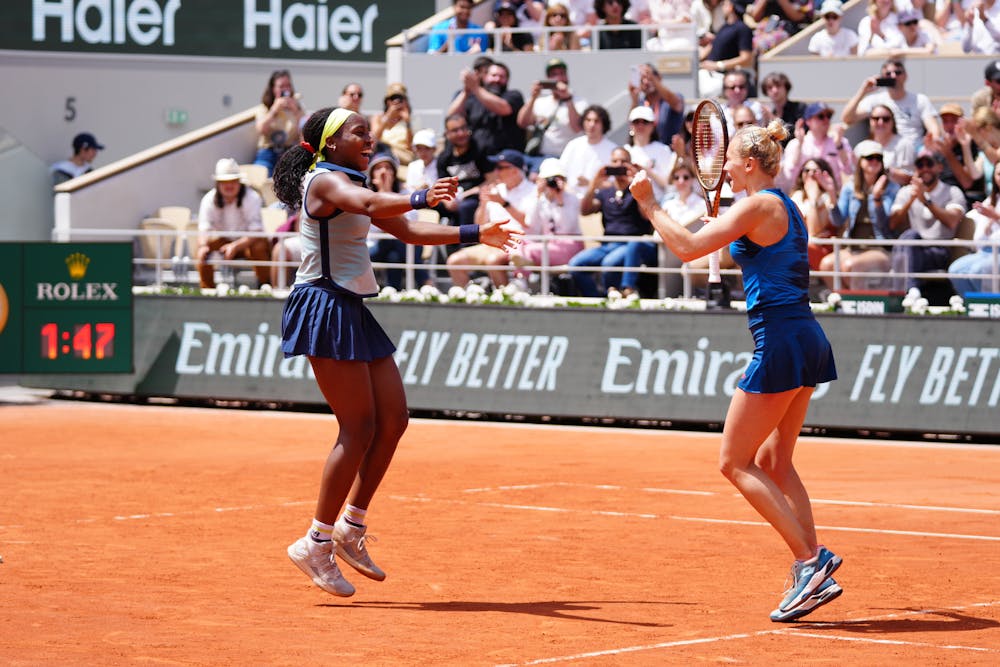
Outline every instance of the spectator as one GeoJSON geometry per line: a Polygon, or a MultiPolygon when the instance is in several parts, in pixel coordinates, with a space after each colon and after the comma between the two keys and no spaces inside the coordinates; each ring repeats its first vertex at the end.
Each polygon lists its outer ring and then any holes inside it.
{"type": "Polygon", "coordinates": [[[502,3],[510,5],[520,28],[531,29],[531,33],[524,33],[533,36],[538,35],[537,30],[543,22],[546,8],[545,0],[495,0],[494,11],[494,18],[484,25],[485,30],[492,30],[500,26],[496,21],[496,7],[502,3]]]}
{"type": "Polygon", "coordinates": [[[695,25],[696,37],[699,41],[699,47],[708,46],[723,26],[727,24],[726,14],[722,6],[722,0],[693,0],[691,7],[692,20],[695,25]]]}
{"type": "Polygon", "coordinates": [[[447,115],[458,113],[464,114],[477,146],[487,154],[496,154],[505,149],[523,150],[525,143],[525,132],[517,124],[518,114],[524,103],[523,96],[518,90],[508,89],[509,68],[502,63],[494,61],[488,68],[481,82],[473,70],[463,69],[461,74],[463,87],[448,106],[447,115]]]}
{"type": "Polygon", "coordinates": [[[581,207],[583,206],[582,195],[596,174],[601,170],[602,166],[610,162],[612,152],[616,145],[604,136],[610,129],[611,123],[609,113],[600,105],[590,105],[583,111],[583,135],[568,142],[560,158],[566,172],[567,190],[581,197],[581,207]]]}
{"type": "Polygon", "coordinates": [[[547,32],[543,30],[540,42],[536,46],[536,50],[543,52],[565,50],[580,50],[581,46],[580,36],[577,30],[570,21],[570,10],[566,5],[558,2],[554,2],[546,8],[544,19],[544,27],[553,29],[547,32]]]}
{"type": "Polygon", "coordinates": [[[699,89],[703,97],[714,97],[722,94],[724,74],[731,70],[750,67],[753,63],[753,33],[743,20],[744,5],[738,4],[733,0],[722,0],[722,7],[726,21],[707,45],[699,47],[700,54],[699,71],[699,89]]]}
{"type": "MultiPolygon", "coordinates": [[[[652,227],[649,221],[643,217],[628,187],[631,180],[638,170],[631,164],[628,151],[621,146],[612,151],[610,164],[601,167],[592,179],[581,201],[581,214],[588,215],[599,212],[602,216],[603,236],[640,236],[652,233],[652,227]],[[609,174],[608,169],[620,173],[609,174]],[[609,179],[611,183],[602,187],[609,179]]],[[[602,241],[598,246],[581,251],[570,260],[571,273],[579,293],[585,297],[598,297],[603,294],[591,272],[581,271],[581,267],[598,266],[605,268],[626,266],[627,245],[626,241],[602,241]]],[[[621,276],[620,272],[602,272],[600,278],[605,294],[609,288],[620,286],[621,276]]]]}
{"type": "Polygon", "coordinates": [[[782,187],[786,188],[794,183],[807,160],[819,158],[825,159],[833,168],[838,181],[842,180],[851,175],[854,170],[854,156],[850,143],[844,136],[845,127],[841,123],[831,124],[833,111],[826,103],[812,103],[806,107],[802,123],[795,126],[795,138],[790,141],[783,157],[780,175],[782,187]]]}
{"type": "Polygon", "coordinates": [[[600,50],[615,49],[638,49],[642,47],[642,32],[634,21],[626,19],[625,14],[630,6],[630,0],[594,0],[594,10],[599,20],[597,25],[604,26],[620,26],[624,29],[611,29],[599,31],[598,42],[600,50]]]}
{"type": "Polygon", "coordinates": [[[630,155],[631,163],[640,169],[645,169],[653,183],[654,195],[659,202],[663,197],[670,182],[670,177],[676,158],[673,151],[659,140],[656,133],[653,110],[646,106],[638,106],[632,109],[628,117],[630,126],[628,143],[625,147],[630,155]]]}
{"type": "MultiPolygon", "coordinates": [[[[910,8],[898,13],[898,29],[902,39],[901,43],[893,45],[893,52],[899,55],[911,54],[916,55],[937,53],[939,39],[937,33],[923,26],[922,15],[918,10],[910,8]]],[[[871,50],[868,55],[874,55],[875,50],[871,50]]]]}
{"type": "Polygon", "coordinates": [[[680,158],[690,159],[692,154],[691,147],[691,143],[694,113],[693,109],[685,113],[681,129],[673,138],[671,142],[671,147],[675,154],[680,158]]]}
{"type": "Polygon", "coordinates": [[[813,8],[813,0],[752,0],[747,6],[745,12],[756,25],[753,42],[755,51],[758,55],[765,53],[778,44],[796,34],[812,20],[813,8]]]}
{"type": "Polygon", "coordinates": [[[928,97],[922,93],[911,93],[906,90],[907,73],[903,61],[897,58],[891,58],[882,63],[880,75],[866,78],[857,92],[846,104],[841,115],[843,122],[849,125],[855,122],[865,119],[876,105],[884,105],[892,109],[898,131],[901,136],[911,140],[917,148],[921,147],[924,133],[931,137],[940,137],[941,129],[940,120],[928,97]],[[879,90],[878,79],[894,80],[894,85],[879,90]]]}
{"type": "Polygon", "coordinates": [[[803,116],[807,105],[802,102],[789,100],[788,96],[792,88],[792,85],[786,74],[779,72],[772,72],[765,76],[761,82],[761,89],[771,102],[770,108],[766,110],[771,117],[781,118],[785,125],[794,128],[803,116]]]}
{"type": "MultiPolygon", "coordinates": [[[[858,160],[852,178],[846,180],[841,189],[837,204],[830,212],[832,224],[840,231],[839,235],[850,239],[891,239],[895,237],[890,229],[889,214],[899,186],[891,181],[883,165],[881,146],[876,142],[863,140],[854,148],[858,160]]],[[[868,287],[888,287],[888,280],[876,278],[851,278],[849,274],[853,272],[875,272],[888,273],[891,267],[891,256],[885,248],[866,245],[853,247],[840,246],[839,252],[827,254],[820,261],[820,271],[833,271],[838,257],[843,289],[864,289],[868,287]]],[[[833,277],[825,276],[821,279],[830,287],[835,286],[833,277]]]]}
{"type": "MultiPolygon", "coordinates": [[[[706,214],[705,200],[696,180],[693,168],[688,160],[678,159],[670,174],[671,189],[662,202],[662,207],[672,219],[694,232],[698,231],[704,224],[703,218],[706,214]]],[[[655,266],[659,265],[658,250],[661,243],[634,241],[627,245],[625,266],[655,266]]],[[[666,297],[675,297],[683,294],[683,277],[677,273],[668,273],[664,279],[666,297]]],[[[639,272],[625,271],[622,278],[622,294],[626,296],[638,290],[639,272]]],[[[683,263],[669,248],[664,248],[665,261],[662,268],[681,268],[683,263]]]]}
{"type": "Polygon", "coordinates": [[[733,117],[734,110],[742,106],[748,107],[753,112],[757,125],[763,125],[767,117],[767,113],[763,105],[755,99],[750,99],[749,94],[752,87],[750,77],[750,72],[742,69],[736,69],[725,73],[724,78],[722,106],[727,122],[730,135],[735,132],[735,127],[733,117]]]}
{"type": "Polygon", "coordinates": [[[942,120],[943,132],[941,139],[937,141],[928,141],[924,144],[945,158],[940,178],[944,183],[959,186],[969,203],[985,200],[985,155],[973,141],[962,120],[965,111],[957,104],[945,104],[938,110],[942,120]]]}
{"type": "MultiPolygon", "coordinates": [[[[493,25],[487,24],[486,29],[496,30],[500,38],[500,45],[498,50],[494,41],[494,33],[489,33],[488,46],[490,51],[499,50],[508,52],[513,51],[534,51],[534,40],[530,32],[522,31],[516,31],[508,30],[521,28],[517,14],[517,8],[512,0],[496,0],[494,7],[493,20],[493,25]]],[[[541,4],[532,2],[527,4],[541,4]]]]}
{"type": "Polygon", "coordinates": [[[887,51],[902,42],[902,37],[898,29],[898,18],[896,5],[894,0],[869,0],[867,15],[860,20],[857,31],[859,40],[857,54],[864,55],[870,50],[881,51],[887,51]]]}
{"type": "Polygon", "coordinates": [[[436,154],[437,146],[437,137],[432,129],[423,129],[413,134],[412,147],[416,157],[407,167],[406,174],[405,189],[410,192],[429,187],[438,177],[436,154]]]}
{"type": "Polygon", "coordinates": [[[975,110],[971,119],[962,125],[981,149],[994,169],[1000,160],[1000,116],[990,108],[980,107],[975,110]]]}
{"type": "Polygon", "coordinates": [[[914,172],[915,147],[912,141],[901,136],[897,133],[895,117],[891,108],[881,104],[873,107],[868,118],[869,124],[868,138],[879,143],[883,149],[883,163],[893,181],[901,185],[905,185],[909,183],[914,172]]]}
{"type": "Polygon", "coordinates": [[[411,125],[411,110],[406,86],[401,83],[391,83],[387,88],[383,102],[383,112],[373,115],[370,119],[370,125],[373,141],[384,146],[389,149],[401,165],[407,165],[413,160],[414,156],[411,148],[413,136],[411,125]]]}
{"type": "MultiPolygon", "coordinates": [[[[480,188],[479,205],[475,213],[475,224],[484,225],[492,221],[511,220],[511,229],[521,232],[525,229],[525,217],[530,201],[535,196],[535,187],[525,176],[525,161],[522,153],[512,150],[505,150],[489,159],[496,165],[492,178],[480,188]]],[[[504,266],[510,262],[506,251],[483,244],[476,244],[458,250],[450,255],[447,261],[449,274],[453,283],[463,287],[468,284],[471,276],[469,269],[457,268],[461,265],[504,266]]],[[[507,269],[492,268],[487,271],[494,286],[501,287],[509,282],[507,269]]]]}
{"type": "MultiPolygon", "coordinates": [[[[580,202],[578,197],[566,189],[566,174],[562,164],[557,158],[547,158],[540,165],[536,182],[535,196],[526,201],[524,226],[526,236],[579,236],[581,232],[579,219],[580,213],[580,202]]],[[[518,267],[514,274],[526,281],[530,273],[522,267],[534,265],[556,266],[565,264],[585,247],[580,239],[558,239],[536,240],[528,238],[510,257],[511,263],[518,267]]]]}
{"type": "MultiPolygon", "coordinates": [[[[291,262],[300,263],[302,256],[301,238],[297,236],[278,237],[271,250],[271,262],[291,262]]],[[[274,264],[270,269],[271,286],[284,288],[289,286],[293,283],[297,267],[280,267],[274,264]]],[[[289,232],[298,232],[299,228],[298,221],[300,213],[294,212],[275,231],[280,233],[289,232]]]]}
{"type": "Polygon", "coordinates": [[[985,107],[996,111],[1000,110],[1000,60],[996,60],[987,64],[984,71],[984,87],[978,90],[972,95],[971,102],[971,113],[974,116],[978,108],[985,107]]]}
{"type": "Polygon", "coordinates": [[[806,160],[799,172],[791,192],[790,197],[800,209],[809,234],[809,241],[807,251],[810,269],[815,271],[819,269],[821,259],[832,251],[832,246],[815,244],[812,240],[818,238],[831,238],[836,230],[831,221],[831,211],[837,204],[839,190],[837,178],[830,164],[822,158],[806,160]]]}
{"type": "Polygon", "coordinates": [[[855,31],[842,25],[843,12],[841,2],[837,0],[825,0],[820,8],[820,14],[824,22],[822,28],[814,33],[810,39],[808,46],[808,51],[824,58],[846,57],[856,55],[858,50],[859,36],[855,31]]]}
{"type": "Polygon", "coordinates": [[[942,2],[935,2],[933,18],[944,39],[956,43],[962,39],[964,27],[967,22],[968,13],[980,0],[946,0],[942,2]]]}
{"type": "MultiPolygon", "coordinates": [[[[208,263],[211,253],[220,252],[225,260],[243,260],[268,261],[271,256],[269,240],[263,236],[239,236],[238,232],[263,232],[261,215],[262,199],[258,193],[241,182],[240,166],[233,158],[224,158],[217,161],[214,173],[215,187],[202,197],[198,216],[199,244],[196,254],[201,288],[215,288],[214,266],[208,263]]],[[[254,271],[260,284],[268,283],[271,275],[267,266],[254,266],[254,271]]]]}
{"type": "MultiPolygon", "coordinates": [[[[899,235],[899,239],[948,240],[953,239],[958,226],[967,211],[966,199],[959,188],[939,181],[944,157],[925,147],[919,152],[915,162],[916,174],[908,185],[904,186],[896,197],[890,213],[890,225],[893,230],[905,230],[899,235]]],[[[895,250],[906,258],[905,266],[907,273],[920,273],[947,269],[950,262],[950,247],[932,245],[924,246],[906,245],[895,250]]],[[[912,277],[906,277],[906,288],[919,287],[923,279],[912,277]]]]}
{"type": "Polygon", "coordinates": [[[582,133],[582,115],[587,106],[586,100],[575,98],[573,92],[569,86],[568,71],[565,62],[557,58],[548,60],[545,69],[546,81],[534,81],[528,100],[517,113],[517,125],[532,134],[536,131],[543,133],[537,150],[528,151],[529,172],[537,173],[538,167],[546,157],[560,157],[568,142],[582,133]]]}
{"type": "Polygon", "coordinates": [[[480,149],[471,135],[465,117],[460,114],[451,114],[445,120],[445,147],[437,159],[437,168],[438,178],[457,177],[459,182],[457,195],[455,199],[439,205],[436,210],[454,226],[465,224],[474,224],[474,216],[479,203],[479,187],[484,181],[486,176],[493,168],[487,157],[480,149]]]}
{"type": "Polygon", "coordinates": [[[70,159],[54,163],[50,168],[54,186],[85,174],[93,170],[92,162],[96,158],[98,151],[104,150],[105,146],[99,143],[93,134],[84,132],[76,135],[72,141],[73,154],[70,159]]]}
{"type": "MultiPolygon", "coordinates": [[[[368,178],[371,189],[375,192],[384,192],[398,193],[405,192],[398,177],[399,163],[391,153],[382,153],[371,156],[368,168],[368,178]]],[[[370,261],[395,264],[405,264],[407,259],[407,244],[395,237],[385,238],[376,238],[383,231],[374,224],[377,220],[373,219],[373,224],[369,227],[368,242],[370,261]]],[[[404,288],[404,268],[386,268],[385,273],[386,284],[398,290],[404,288]]],[[[414,272],[417,284],[425,284],[428,280],[427,270],[419,269],[414,272]]],[[[422,263],[423,246],[415,246],[413,254],[414,263],[422,263]]],[[[402,215],[411,222],[417,220],[417,210],[411,210],[402,215]]]]}
{"type": "Polygon", "coordinates": [[[656,34],[647,41],[646,49],[656,51],[692,51],[697,45],[692,42],[690,29],[692,21],[692,0],[648,0],[648,18],[643,19],[639,23],[647,23],[658,28],[656,34]]]}
{"type": "MultiPolygon", "coordinates": [[[[992,276],[994,269],[993,259],[996,253],[1000,252],[1000,245],[987,245],[987,241],[1000,242],[1000,205],[997,200],[1000,195],[1000,170],[994,170],[991,182],[989,199],[984,202],[974,202],[972,208],[967,215],[975,224],[973,239],[979,242],[976,252],[962,256],[951,263],[948,269],[949,274],[979,274],[983,276],[992,276]]],[[[951,275],[950,280],[956,292],[965,297],[971,292],[995,292],[991,280],[972,278],[962,278],[955,275],[951,275]]]]}
{"type": "Polygon", "coordinates": [[[964,53],[971,53],[994,54],[1000,53],[1000,5],[994,0],[978,0],[966,11],[964,23],[961,28],[962,49],[964,53]]]}
{"type": "MultiPolygon", "coordinates": [[[[453,0],[453,17],[440,22],[433,26],[429,39],[428,52],[433,53],[443,53],[450,50],[448,30],[470,30],[483,29],[480,25],[470,22],[471,12],[473,4],[472,0],[453,0]]],[[[474,53],[485,51],[488,37],[485,32],[471,32],[454,35],[454,51],[461,53],[467,52],[474,53]]]]}
{"type": "Polygon", "coordinates": [[[348,109],[357,113],[361,113],[361,106],[364,95],[362,86],[359,83],[353,82],[345,85],[339,98],[338,103],[338,107],[348,109]]]}
{"type": "Polygon", "coordinates": [[[628,87],[632,108],[639,106],[648,106],[654,111],[656,130],[658,139],[665,144],[671,144],[674,135],[681,129],[685,107],[684,97],[665,84],[658,70],[650,63],[635,65],[628,87]]]}
{"type": "Polygon", "coordinates": [[[758,124],[753,112],[747,105],[739,105],[733,109],[732,114],[734,132],[744,127],[753,126],[758,124]]]}
{"type": "Polygon", "coordinates": [[[301,138],[300,128],[305,112],[296,93],[288,70],[275,70],[271,74],[256,111],[257,150],[254,163],[266,167],[270,178],[279,156],[290,146],[297,145],[301,138]]]}

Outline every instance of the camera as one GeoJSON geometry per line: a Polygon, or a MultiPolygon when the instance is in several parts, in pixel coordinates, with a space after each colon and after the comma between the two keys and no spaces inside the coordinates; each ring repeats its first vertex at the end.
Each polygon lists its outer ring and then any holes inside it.
{"type": "Polygon", "coordinates": [[[281,97],[290,97],[292,94],[290,90],[282,90],[281,93],[281,97]]]}
{"type": "Polygon", "coordinates": [[[549,177],[545,179],[545,181],[547,186],[554,189],[559,190],[560,188],[560,183],[558,177],[549,177]]]}
{"type": "Polygon", "coordinates": [[[881,87],[894,87],[896,83],[896,77],[880,77],[876,79],[876,86],[881,87]]]}
{"type": "Polygon", "coordinates": [[[626,167],[622,166],[609,166],[604,169],[607,176],[619,176],[626,175],[627,171],[626,167]]]}

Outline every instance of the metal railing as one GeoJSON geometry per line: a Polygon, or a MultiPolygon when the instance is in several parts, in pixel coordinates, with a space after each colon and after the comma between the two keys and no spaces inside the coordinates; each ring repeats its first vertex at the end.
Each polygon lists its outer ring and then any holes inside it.
{"type": "MultiPolygon", "coordinates": [[[[540,264],[516,266],[511,264],[479,265],[417,261],[417,246],[407,244],[404,262],[372,262],[373,269],[402,269],[404,289],[418,289],[417,273],[422,270],[439,274],[452,268],[484,273],[491,270],[524,271],[538,274],[537,293],[551,295],[555,277],[571,272],[633,272],[657,276],[657,297],[667,298],[667,275],[680,275],[683,287],[681,297],[695,297],[694,277],[707,275],[707,270],[684,263],[679,267],[665,267],[670,252],[657,236],[529,235],[524,240],[542,243],[540,264]],[[550,263],[548,247],[551,242],[565,240],[592,242],[640,242],[657,244],[658,266],[574,266],[550,263]]],[[[944,240],[891,240],[835,238],[810,238],[811,243],[833,247],[833,269],[829,271],[811,271],[811,277],[832,279],[832,291],[841,291],[845,280],[866,279],[866,288],[899,291],[908,279],[945,280],[952,276],[988,281],[988,292],[1000,293],[1000,241],[944,240]],[[928,246],[978,248],[990,248],[992,253],[992,274],[950,274],[945,271],[911,272],[904,262],[896,262],[890,271],[882,272],[843,271],[838,251],[846,247],[875,247],[889,250],[907,246],[928,246]]],[[[187,247],[187,241],[168,230],[132,230],[127,233],[120,229],[72,229],[68,241],[122,240],[124,234],[136,241],[143,237],[157,237],[157,255],[149,258],[138,253],[134,259],[136,283],[156,288],[172,285],[198,286],[195,251],[187,247]],[[170,255],[161,250],[166,247],[174,247],[170,255]]],[[[250,270],[256,266],[276,267],[278,279],[272,288],[283,291],[287,288],[286,273],[298,267],[298,262],[265,260],[228,260],[214,256],[206,262],[215,268],[224,282],[235,285],[238,272],[250,270]],[[233,280],[226,280],[232,271],[233,280]]],[[[239,236],[262,237],[277,240],[296,237],[296,232],[239,232],[239,236]]],[[[722,275],[738,277],[742,272],[737,268],[722,270],[722,275]]],[[[395,239],[390,234],[373,233],[370,239],[395,239]]]]}

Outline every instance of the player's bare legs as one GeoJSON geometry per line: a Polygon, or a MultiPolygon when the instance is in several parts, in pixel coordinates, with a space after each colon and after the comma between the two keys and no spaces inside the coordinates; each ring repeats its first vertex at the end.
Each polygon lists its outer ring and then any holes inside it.
{"type": "Polygon", "coordinates": [[[815,544],[817,540],[814,521],[808,494],[795,469],[792,460],[794,448],[804,422],[814,388],[803,388],[794,398],[785,415],[757,453],[755,462],[780,488],[794,513],[810,544],[815,544]]]}
{"type": "MultiPolygon", "coordinates": [[[[728,478],[759,514],[773,526],[785,541],[797,560],[807,560],[814,555],[816,548],[815,537],[807,534],[782,490],[756,463],[756,454],[771,434],[784,420],[792,405],[800,405],[795,401],[800,393],[812,393],[806,387],[773,394],[752,394],[736,389],[725,421],[720,456],[720,471],[728,478]]],[[[788,424],[781,428],[787,433],[788,424]]],[[[791,456],[791,446],[786,453],[791,456]]]]}

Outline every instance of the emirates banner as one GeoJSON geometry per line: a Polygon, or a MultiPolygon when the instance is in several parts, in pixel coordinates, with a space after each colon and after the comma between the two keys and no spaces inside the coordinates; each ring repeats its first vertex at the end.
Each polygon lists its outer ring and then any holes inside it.
{"type": "MultiPolygon", "coordinates": [[[[605,417],[718,423],[724,419],[728,403],[753,348],[743,313],[650,312],[570,308],[546,310],[510,307],[373,303],[369,306],[397,345],[396,359],[412,408],[534,415],[605,417]]],[[[997,321],[948,316],[855,316],[839,314],[819,317],[834,347],[839,379],[816,389],[807,419],[807,426],[952,433],[992,434],[997,431],[996,411],[1000,400],[1000,339],[997,321]]],[[[280,301],[269,299],[229,299],[166,297],[136,297],[134,375],[33,377],[26,385],[140,395],[323,403],[306,358],[284,359],[280,349],[280,301]]]]}

